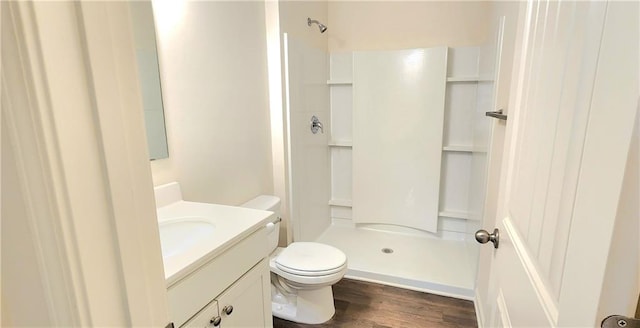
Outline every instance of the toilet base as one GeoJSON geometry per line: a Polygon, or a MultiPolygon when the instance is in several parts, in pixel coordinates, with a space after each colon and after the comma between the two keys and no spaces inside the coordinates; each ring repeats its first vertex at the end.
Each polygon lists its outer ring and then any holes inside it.
{"type": "Polygon", "coordinates": [[[273,316],[290,321],[307,324],[320,324],[326,322],[332,318],[335,313],[335,309],[332,288],[331,286],[321,287],[317,289],[301,290],[297,290],[295,295],[291,294],[284,294],[272,286],[272,308],[273,316]]]}

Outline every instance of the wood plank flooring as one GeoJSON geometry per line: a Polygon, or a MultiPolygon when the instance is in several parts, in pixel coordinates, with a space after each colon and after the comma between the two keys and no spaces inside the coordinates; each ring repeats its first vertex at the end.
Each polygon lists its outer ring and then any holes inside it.
{"type": "Polygon", "coordinates": [[[476,316],[473,303],[468,301],[371,283],[347,279],[343,279],[333,287],[336,310],[334,317],[326,323],[321,325],[306,325],[291,322],[274,317],[274,328],[300,328],[323,327],[368,328],[402,328],[435,327],[477,327],[476,316]]]}

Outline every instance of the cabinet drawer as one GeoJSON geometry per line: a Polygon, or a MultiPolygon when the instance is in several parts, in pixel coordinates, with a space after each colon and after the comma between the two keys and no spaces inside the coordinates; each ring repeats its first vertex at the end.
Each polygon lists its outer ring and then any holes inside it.
{"type": "Polygon", "coordinates": [[[170,316],[175,325],[179,327],[222,292],[263,258],[267,256],[267,240],[266,229],[262,228],[233,246],[172,286],[168,290],[168,297],[170,316]]]}
{"type": "Polygon", "coordinates": [[[184,327],[192,327],[196,328],[197,327],[201,328],[205,327],[209,328],[214,326],[211,321],[215,318],[219,316],[219,311],[218,302],[214,300],[206,307],[199,313],[186,323],[185,323],[184,327]]]}

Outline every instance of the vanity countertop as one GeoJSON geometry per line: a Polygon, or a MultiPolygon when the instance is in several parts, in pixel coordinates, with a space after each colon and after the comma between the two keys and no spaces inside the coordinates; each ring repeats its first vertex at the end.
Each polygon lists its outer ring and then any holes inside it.
{"type": "MultiPolygon", "coordinates": [[[[210,222],[212,225],[205,236],[201,235],[197,238],[187,237],[183,247],[178,251],[168,252],[165,240],[163,244],[163,258],[166,283],[168,288],[226,250],[266,225],[274,219],[274,212],[231,206],[191,202],[180,200],[161,207],[157,209],[158,220],[161,232],[161,243],[163,236],[163,227],[181,220],[197,220],[210,222]]],[[[265,249],[267,248],[265,239],[265,249]]]]}

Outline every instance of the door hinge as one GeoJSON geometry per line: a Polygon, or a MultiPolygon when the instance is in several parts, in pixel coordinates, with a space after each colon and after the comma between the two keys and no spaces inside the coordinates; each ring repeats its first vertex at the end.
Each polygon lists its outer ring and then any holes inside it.
{"type": "Polygon", "coordinates": [[[613,315],[604,319],[601,324],[601,328],[640,328],[640,319],[637,319],[620,315],[613,315]]]}

